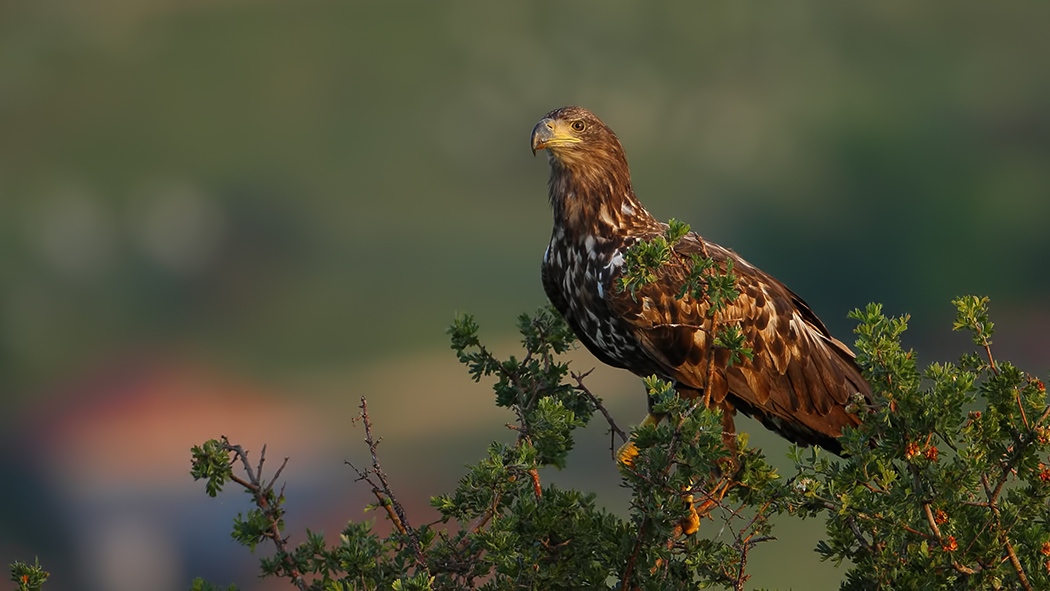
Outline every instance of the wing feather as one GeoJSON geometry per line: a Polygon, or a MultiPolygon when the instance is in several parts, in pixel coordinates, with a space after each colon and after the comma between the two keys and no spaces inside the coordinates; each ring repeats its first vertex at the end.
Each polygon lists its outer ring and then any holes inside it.
{"type": "Polygon", "coordinates": [[[724,400],[759,419],[791,440],[803,443],[817,443],[834,451],[840,448],[834,438],[840,435],[843,427],[857,424],[857,419],[842,408],[854,391],[871,395],[847,347],[830,336],[826,328],[800,297],[774,278],[752,266],[731,251],[712,243],[704,243],[694,234],[689,234],[674,247],[683,260],[660,268],[657,281],[636,291],[637,301],[626,293],[607,293],[605,299],[611,310],[627,321],[645,351],[667,376],[684,388],[704,390],[708,378],[707,347],[709,324],[707,302],[675,298],[688,271],[685,266],[689,255],[706,251],[722,269],[731,258],[738,278],[739,298],[719,317],[721,322],[737,322],[746,337],[754,357],[725,370],[729,351],[715,347],[715,361],[710,394],[716,403],[724,400]]]}

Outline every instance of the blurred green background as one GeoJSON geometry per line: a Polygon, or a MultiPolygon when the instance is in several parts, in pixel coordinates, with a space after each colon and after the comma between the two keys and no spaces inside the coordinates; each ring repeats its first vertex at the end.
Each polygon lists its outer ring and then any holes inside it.
{"type": "MultiPolygon", "coordinates": [[[[566,104],[586,105],[616,130],[628,153],[638,195],[656,217],[684,219],[704,236],[730,246],[801,293],[840,339],[851,341],[846,311],[874,300],[914,318],[908,340],[926,362],[953,358],[967,348],[967,338],[949,334],[952,297],[966,293],[991,296],[1000,354],[1043,376],[1050,365],[1050,63],[1049,6],[1044,3],[564,3],[408,3],[126,0],[31,2],[0,3],[0,420],[9,482],[0,496],[0,560],[41,558],[56,574],[48,589],[124,588],[109,570],[92,570],[90,528],[111,529],[112,520],[84,521],[83,479],[96,479],[93,500],[142,499],[162,489],[173,496],[141,512],[199,516],[215,504],[188,480],[188,445],[178,439],[170,480],[153,481],[108,451],[140,447],[127,426],[143,436],[217,419],[209,438],[235,429],[254,397],[247,395],[226,415],[203,402],[179,415],[180,389],[153,415],[127,410],[179,376],[204,370],[219,399],[234,381],[271,402],[275,433],[290,412],[331,427],[301,430],[322,462],[312,491],[335,506],[330,535],[364,503],[340,461],[361,449],[348,421],[361,394],[390,414],[376,417],[407,495],[418,505],[453,485],[464,462],[476,460],[509,417],[491,408],[491,397],[458,368],[443,333],[456,311],[475,313],[487,338],[510,351],[515,316],[545,302],[537,271],[550,232],[546,160],[529,154],[528,133],[543,113],[566,104]],[[76,463],[84,473],[64,468],[73,449],[101,451],[76,463]],[[111,472],[84,468],[96,463],[126,466],[111,472]],[[105,433],[113,446],[91,447],[105,433]]],[[[172,558],[170,589],[186,588],[191,575],[214,573],[253,589],[252,558],[227,542],[228,521],[243,499],[232,495],[213,529],[181,541],[146,527],[172,558]],[[214,542],[220,552],[185,551],[214,542]]],[[[833,590],[842,574],[810,552],[821,529],[787,524],[752,555],[756,585],[833,590]]],[[[600,425],[587,431],[567,471],[550,477],[601,491],[614,512],[627,509],[600,425]]],[[[645,409],[637,378],[604,371],[594,378],[624,425],[638,421],[645,409]]],[[[774,437],[755,436],[779,460],[787,446],[774,437]]],[[[597,362],[580,351],[575,367],[586,370],[597,362]]]]}

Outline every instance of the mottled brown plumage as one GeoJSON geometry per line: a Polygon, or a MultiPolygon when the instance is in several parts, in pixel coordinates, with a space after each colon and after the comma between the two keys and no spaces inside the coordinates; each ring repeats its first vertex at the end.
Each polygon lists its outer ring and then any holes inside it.
{"type": "Polygon", "coordinates": [[[634,196],[625,153],[614,133],[587,109],[571,106],[550,112],[533,128],[532,150],[547,149],[551,170],[549,193],[555,224],[542,267],[543,286],[553,305],[559,310],[585,346],[604,363],[644,376],[655,374],[674,383],[681,394],[694,397],[706,390],[708,338],[707,303],[690,298],[676,299],[684,279],[690,254],[705,252],[722,267],[732,259],[741,297],[719,316],[723,322],[738,322],[755,357],[726,367],[726,350],[714,347],[715,362],[710,393],[712,403],[731,413],[740,410],[793,442],[818,445],[836,453],[842,452],[837,439],[845,426],[858,424],[858,418],[844,409],[854,392],[870,398],[870,391],[845,344],[833,338],[803,300],[778,281],[730,251],[691,232],[674,246],[679,256],[660,269],[657,281],[637,290],[634,298],[617,287],[626,250],[635,243],[663,234],[667,226],[653,218],[634,196]]]}

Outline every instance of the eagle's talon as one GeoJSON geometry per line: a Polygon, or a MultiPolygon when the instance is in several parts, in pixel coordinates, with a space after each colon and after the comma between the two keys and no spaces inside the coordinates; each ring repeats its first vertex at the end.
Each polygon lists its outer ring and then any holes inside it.
{"type": "Polygon", "coordinates": [[[706,497],[699,507],[694,503],[694,495],[688,494],[683,498],[689,505],[689,514],[679,522],[679,527],[683,535],[693,535],[698,531],[701,517],[706,516],[710,518],[710,513],[721,501],[731,488],[738,483],[729,478],[723,478],[706,497]]]}
{"type": "Polygon", "coordinates": [[[700,523],[700,516],[693,501],[693,495],[688,495],[685,499],[689,504],[689,515],[682,519],[679,525],[680,525],[683,534],[690,537],[698,531],[700,523]]]}
{"type": "Polygon", "coordinates": [[[629,469],[634,469],[634,462],[640,453],[637,447],[632,441],[628,441],[617,451],[616,456],[617,462],[622,468],[629,469]]]}

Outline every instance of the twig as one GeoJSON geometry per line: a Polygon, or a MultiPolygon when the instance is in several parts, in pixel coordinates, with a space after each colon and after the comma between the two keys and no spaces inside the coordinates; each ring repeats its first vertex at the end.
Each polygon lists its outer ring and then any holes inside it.
{"type": "Polygon", "coordinates": [[[1011,470],[1004,470],[1004,474],[993,493],[988,482],[986,474],[981,474],[981,481],[985,489],[989,502],[989,507],[995,517],[997,533],[1002,537],[1008,557],[1022,585],[1026,591],[1032,591],[1033,589],[1019,560],[1017,557],[1012,544],[1003,532],[999,521],[1001,514],[996,502],[999,495],[1010,471],[1011,470]]]}
{"type": "Polygon", "coordinates": [[[929,502],[923,502],[923,509],[929,525],[931,529],[938,539],[942,538],[942,533],[941,535],[940,529],[936,522],[935,518],[932,512],[931,507],[929,502]]]}
{"type": "Polygon", "coordinates": [[[372,486],[372,491],[381,505],[386,509],[394,525],[402,534],[407,535],[409,544],[413,551],[417,567],[429,574],[429,569],[415,530],[410,525],[403,507],[393,493],[379,462],[377,451],[377,447],[381,440],[374,439],[372,433],[372,425],[368,415],[366,397],[361,397],[361,418],[365,428],[365,440],[370,450],[372,461],[372,468],[367,471],[360,470],[350,462],[346,461],[359,475],[358,480],[364,480],[372,486]],[[370,477],[374,474],[378,478],[380,485],[376,484],[370,477]]]}
{"type": "Polygon", "coordinates": [[[1005,545],[1010,561],[1018,576],[1023,587],[1028,591],[1034,591],[1019,560],[1010,541],[1005,539],[1005,545]]]}
{"type": "Polygon", "coordinates": [[[953,569],[962,574],[969,575],[973,575],[980,571],[982,568],[979,564],[976,569],[974,568],[968,567],[956,561],[953,561],[952,564],[953,569]]]}
{"type": "MultiPolygon", "coordinates": [[[[736,546],[741,558],[737,574],[734,580],[734,585],[735,591],[743,591],[745,582],[750,578],[750,575],[746,575],[745,571],[749,550],[758,544],[763,542],[778,539],[773,536],[762,536],[755,538],[753,533],[741,540],[742,535],[752,529],[759,518],[764,516],[766,511],[772,503],[774,499],[770,499],[760,508],[746,525],[737,532],[733,532],[736,539],[736,546]]],[[[727,527],[731,518],[739,515],[736,511],[732,511],[730,517],[726,518],[727,527]]]]}
{"type": "MultiPolygon", "coordinates": [[[[236,459],[241,461],[248,480],[244,480],[233,474],[232,480],[249,490],[253,497],[255,503],[263,512],[269,520],[269,529],[264,535],[272,540],[282,560],[285,571],[295,585],[302,591],[306,591],[308,587],[302,575],[295,566],[293,559],[287,551],[287,539],[281,536],[280,528],[281,512],[279,506],[271,505],[268,499],[272,493],[274,483],[281,472],[287,464],[289,458],[285,458],[282,464],[269,484],[263,485],[262,480],[262,468],[264,464],[266,447],[263,446],[257,468],[253,469],[242,446],[230,444],[227,438],[223,435],[222,443],[225,450],[234,454],[236,459]]],[[[279,497],[283,495],[283,487],[279,497]]]]}
{"type": "Polygon", "coordinates": [[[593,368],[582,374],[578,374],[570,371],[570,375],[576,382],[575,389],[585,394],[602,414],[608,422],[610,429],[614,434],[619,436],[625,444],[630,438],[615,422],[611,415],[601,402],[583,383],[583,379],[590,375],[594,370],[593,368]]]}
{"type": "Polygon", "coordinates": [[[540,480],[538,472],[535,468],[528,471],[528,472],[532,479],[534,487],[534,493],[537,500],[540,500],[542,496],[542,489],[540,480]]]}
{"type": "Polygon", "coordinates": [[[1045,421],[1050,414],[1050,406],[1047,406],[1046,408],[1040,417],[1036,422],[1037,423],[1034,424],[1039,425],[1045,421]]]}
{"type": "Polygon", "coordinates": [[[999,375],[999,371],[993,358],[990,347],[990,343],[986,337],[982,333],[983,345],[991,368],[996,375],[999,375]]]}
{"type": "MultiPolygon", "coordinates": [[[[714,372],[714,361],[715,341],[718,328],[718,310],[712,310],[711,319],[710,318],[711,326],[707,336],[705,346],[708,365],[707,368],[704,389],[703,404],[706,409],[710,407],[712,384],[714,372]]],[[[704,257],[708,259],[711,259],[705,240],[697,233],[696,235],[704,257]]],[[[708,301],[709,306],[712,304],[708,301]]],[[[705,296],[705,299],[710,299],[705,296]]]]}
{"type": "Polygon", "coordinates": [[[846,523],[860,544],[868,553],[873,555],[874,553],[873,549],[859,528],[853,516],[848,516],[846,519],[846,523]]]}
{"type": "Polygon", "coordinates": [[[638,554],[640,552],[642,540],[649,518],[645,517],[639,527],[631,554],[628,559],[621,582],[621,589],[629,589],[630,581],[631,577],[638,554]]]}
{"type": "Polygon", "coordinates": [[[1021,414],[1026,430],[1030,431],[1031,427],[1027,418],[1020,395],[1020,391],[1016,387],[1014,388],[1015,394],[1015,399],[1021,414]]]}
{"type": "Polygon", "coordinates": [[[706,373],[703,401],[704,408],[710,408],[710,404],[712,396],[712,383],[715,372],[714,365],[714,359],[716,334],[718,329],[718,312],[714,311],[711,317],[711,327],[706,344],[706,352],[708,365],[706,373]]]}

